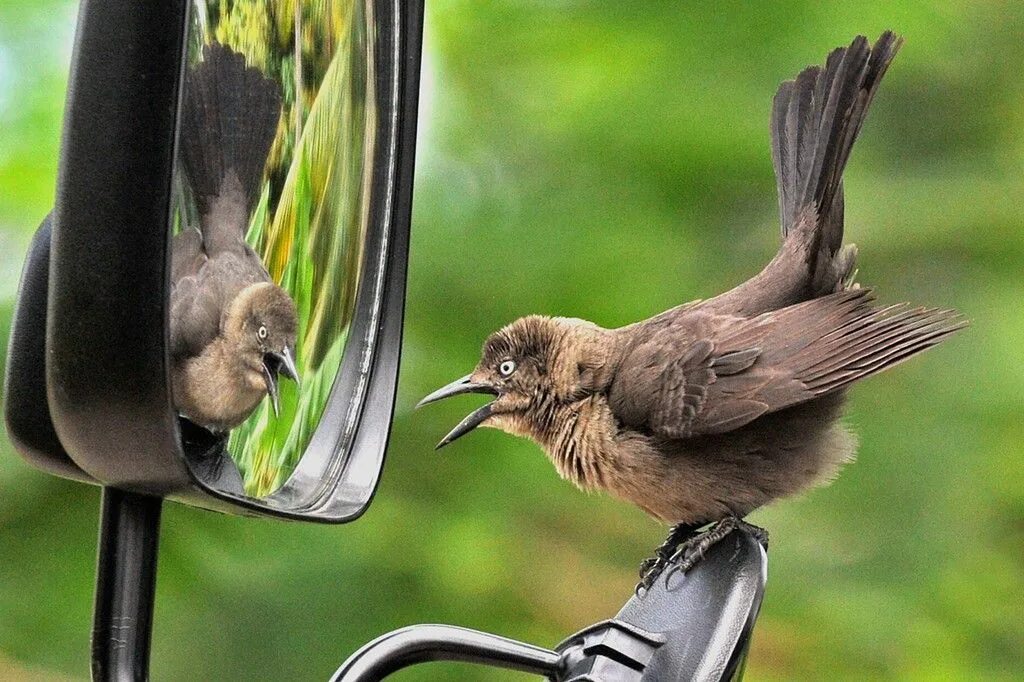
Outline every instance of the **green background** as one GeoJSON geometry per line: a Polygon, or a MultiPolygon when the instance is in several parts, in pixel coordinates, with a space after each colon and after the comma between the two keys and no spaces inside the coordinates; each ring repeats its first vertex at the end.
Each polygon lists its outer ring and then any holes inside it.
{"type": "MultiPolygon", "coordinates": [[[[894,28],[908,40],[882,87],[847,172],[847,238],[861,246],[860,281],[877,286],[881,300],[959,307],[973,326],[941,347],[853,390],[847,419],[862,440],[858,460],[831,486],[754,514],[773,533],[769,583],[752,650],[748,679],[1019,679],[1024,669],[1024,474],[1021,462],[1024,323],[1021,319],[1024,194],[1024,5],[1015,2],[827,3],[538,2],[430,0],[404,355],[395,428],[382,485],[368,514],[353,526],[329,527],[237,519],[168,504],[164,517],[153,653],[154,679],[324,679],[356,647],[386,630],[417,622],[450,622],[550,645],[581,626],[612,615],[631,592],[638,564],[665,531],[625,504],[573,491],[532,444],[491,431],[478,432],[437,454],[431,445],[476,402],[467,398],[412,413],[417,397],[472,368],[485,334],[516,317],[533,312],[584,317],[607,326],[630,322],[692,298],[709,296],[754,273],[774,253],[778,230],[767,134],[770,101],[778,83],[858,34],[894,28]]],[[[0,679],[86,678],[98,490],[43,476],[23,464],[0,438],[0,679]]],[[[0,0],[0,331],[6,339],[20,264],[31,233],[52,203],[63,96],[75,13],[73,2],[0,0]]],[[[395,679],[522,679],[515,674],[437,665],[395,679]]]]}

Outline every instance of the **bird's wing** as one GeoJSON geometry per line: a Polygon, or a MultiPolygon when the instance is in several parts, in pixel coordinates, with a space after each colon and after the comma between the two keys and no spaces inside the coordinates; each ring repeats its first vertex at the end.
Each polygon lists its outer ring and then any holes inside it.
{"type": "MultiPolygon", "coordinates": [[[[190,357],[198,354],[212,338],[210,334],[211,322],[199,318],[194,311],[207,309],[211,306],[197,305],[199,298],[209,297],[211,292],[204,291],[202,284],[208,259],[202,247],[202,238],[198,230],[188,226],[172,239],[170,302],[170,351],[172,358],[190,357]]],[[[214,336],[218,327],[212,326],[214,336]]]]}
{"type": "Polygon", "coordinates": [[[187,226],[179,234],[175,235],[172,241],[171,276],[172,285],[185,277],[196,274],[206,261],[206,254],[202,247],[202,237],[198,230],[187,226]]]}
{"type": "Polygon", "coordinates": [[[251,284],[271,280],[259,258],[249,247],[240,253],[223,252],[212,258],[203,258],[198,268],[172,283],[170,301],[170,336],[172,357],[181,359],[198,355],[219,334],[222,316],[238,292],[251,284]]]}
{"type": "Polygon", "coordinates": [[[723,433],[742,427],[765,413],[775,412],[847,386],[852,382],[888,368],[940,342],[965,324],[953,311],[897,306],[874,307],[869,289],[851,289],[748,319],[707,313],[699,308],[681,313],[676,320],[660,322],[653,330],[636,329],[640,342],[634,344],[623,360],[608,394],[612,409],[623,424],[671,439],[723,433]]]}
{"type": "Polygon", "coordinates": [[[218,334],[220,321],[219,298],[216,292],[204,284],[205,278],[200,275],[191,275],[182,278],[173,285],[170,298],[170,353],[172,358],[179,359],[197,356],[218,334]]]}
{"type": "Polygon", "coordinates": [[[180,359],[197,356],[218,335],[224,300],[223,290],[211,275],[208,261],[199,271],[181,278],[173,284],[170,297],[170,353],[173,359],[180,359]]]}

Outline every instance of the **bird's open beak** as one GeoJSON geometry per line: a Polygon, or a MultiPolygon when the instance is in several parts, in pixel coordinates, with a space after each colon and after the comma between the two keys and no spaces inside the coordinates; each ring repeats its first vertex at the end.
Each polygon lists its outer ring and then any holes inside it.
{"type": "Polygon", "coordinates": [[[268,394],[271,400],[271,405],[276,419],[279,414],[279,399],[277,374],[265,361],[262,367],[262,371],[268,394]]]}
{"type": "MultiPolygon", "coordinates": [[[[453,396],[468,393],[481,393],[493,395],[498,395],[497,389],[489,384],[471,381],[471,375],[467,375],[431,393],[420,401],[416,406],[417,408],[453,396]]],[[[437,444],[436,448],[439,449],[469,432],[478,426],[492,414],[493,401],[479,408],[468,415],[437,444]]]]}
{"type": "Polygon", "coordinates": [[[262,370],[275,418],[279,415],[279,402],[278,375],[282,374],[299,384],[299,375],[290,350],[287,346],[280,352],[269,352],[265,354],[262,370]]]}
{"type": "Polygon", "coordinates": [[[286,346],[280,353],[274,352],[268,354],[277,361],[277,372],[293,380],[296,384],[300,384],[300,378],[290,349],[286,346]]]}

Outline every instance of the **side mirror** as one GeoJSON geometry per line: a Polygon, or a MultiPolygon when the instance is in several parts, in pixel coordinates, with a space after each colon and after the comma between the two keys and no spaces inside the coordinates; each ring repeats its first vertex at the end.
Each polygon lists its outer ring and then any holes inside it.
{"type": "Polygon", "coordinates": [[[38,235],[27,262],[12,339],[6,394],[24,396],[6,404],[10,437],[29,462],[58,475],[222,511],[332,522],[350,521],[365,511],[379,479],[392,414],[401,339],[419,76],[422,4],[395,0],[353,0],[335,3],[248,3],[86,1],[81,6],[68,95],[55,210],[38,235]],[[241,290],[281,291],[285,315],[239,303],[241,290]],[[237,403],[228,420],[186,398],[197,393],[208,403],[237,403]],[[230,326],[236,346],[210,350],[230,326]]]}

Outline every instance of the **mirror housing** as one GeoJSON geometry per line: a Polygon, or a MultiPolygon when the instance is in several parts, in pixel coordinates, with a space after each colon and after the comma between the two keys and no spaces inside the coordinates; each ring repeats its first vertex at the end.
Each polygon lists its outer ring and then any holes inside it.
{"type": "Polygon", "coordinates": [[[348,343],[322,415],[294,472],[277,491],[263,499],[247,496],[221,442],[176,416],[170,382],[168,293],[175,158],[186,64],[190,1],[151,2],[85,0],[81,4],[67,100],[52,231],[45,223],[29,253],[11,345],[6,394],[23,396],[8,403],[6,416],[13,442],[30,463],[57,475],[222,511],[328,522],[349,522],[366,510],[379,479],[394,403],[401,338],[412,187],[423,3],[394,0],[365,0],[372,46],[374,96],[377,113],[367,195],[369,217],[348,343]],[[41,320],[46,311],[44,358],[41,320]]]}
{"type": "Polygon", "coordinates": [[[7,433],[15,447],[28,463],[50,474],[82,482],[97,483],[94,479],[84,472],[66,453],[55,431],[47,401],[45,368],[46,318],[48,291],[52,217],[47,215],[31,241],[22,272],[9,340],[4,390],[7,433]]]}

